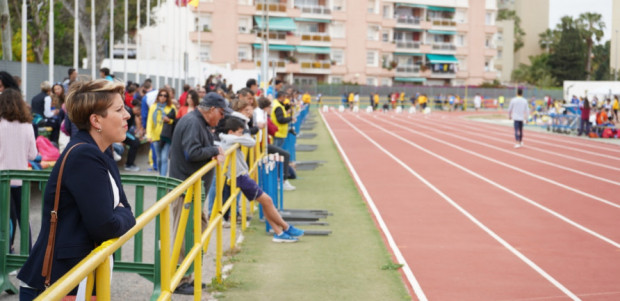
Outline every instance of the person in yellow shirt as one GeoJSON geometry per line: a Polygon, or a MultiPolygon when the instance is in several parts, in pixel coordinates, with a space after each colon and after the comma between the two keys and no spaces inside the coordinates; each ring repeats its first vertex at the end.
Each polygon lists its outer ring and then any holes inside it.
{"type": "Polygon", "coordinates": [[[373,96],[373,110],[376,110],[378,108],[379,102],[380,100],[378,92],[377,94],[376,92],[373,96]]]}
{"type": "Polygon", "coordinates": [[[161,176],[168,176],[168,156],[171,144],[172,134],[172,126],[176,119],[176,110],[172,102],[172,98],[168,89],[163,88],[159,90],[157,100],[150,106],[147,118],[146,137],[148,141],[152,144],[156,152],[158,171],[161,176]],[[166,124],[166,130],[164,130],[164,124],[166,124]]]}
{"type": "Polygon", "coordinates": [[[423,111],[426,108],[428,100],[427,96],[425,94],[421,94],[418,98],[418,102],[422,108],[423,111]]]}
{"type": "Polygon", "coordinates": [[[354,93],[352,92],[350,92],[348,96],[348,104],[347,104],[349,108],[352,108],[353,107],[354,97],[354,93]]]}
{"type": "Polygon", "coordinates": [[[612,120],[615,120],[615,122],[620,122],[618,115],[618,111],[620,108],[619,97],[617,94],[614,98],[614,100],[612,106],[612,120]]]}
{"type": "Polygon", "coordinates": [[[399,104],[400,106],[404,106],[405,97],[405,93],[406,92],[402,91],[399,96],[399,104]]]}
{"type": "Polygon", "coordinates": [[[305,104],[310,105],[311,103],[311,96],[307,91],[303,94],[302,98],[302,102],[305,104]]]}

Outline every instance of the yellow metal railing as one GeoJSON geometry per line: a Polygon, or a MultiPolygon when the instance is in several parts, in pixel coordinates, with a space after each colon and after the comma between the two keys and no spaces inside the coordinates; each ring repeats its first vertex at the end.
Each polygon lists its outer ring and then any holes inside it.
{"type": "MultiPolygon", "coordinates": [[[[215,280],[221,283],[223,249],[222,228],[223,213],[230,207],[231,213],[231,248],[235,248],[236,238],[236,200],[240,190],[236,185],[236,177],[231,176],[230,183],[231,193],[229,198],[223,203],[222,192],[226,179],[225,172],[229,165],[231,175],[236,175],[236,152],[241,146],[237,145],[225,151],[226,161],[222,166],[213,160],[204,166],[168,193],[136,219],[136,225],[121,237],[108,240],[94,250],[85,258],[40,295],[36,300],[60,300],[80,283],[83,279],[88,277],[86,291],[86,300],[90,300],[90,295],[94,286],[94,279],[97,279],[96,292],[98,300],[111,300],[110,274],[110,256],[159,215],[161,223],[160,231],[161,293],[158,300],[170,300],[172,293],[179,284],[182,278],[193,263],[194,269],[194,300],[200,300],[202,292],[202,253],[206,252],[211,235],[215,230],[216,236],[215,280]],[[193,246],[187,251],[184,260],[177,266],[178,261],[190,212],[190,206],[182,208],[179,224],[171,250],[170,205],[184,194],[184,205],[190,204],[193,209],[193,246]],[[201,177],[214,168],[216,169],[216,196],[207,228],[203,233],[201,217],[202,209],[201,188],[201,177]]],[[[264,156],[266,148],[259,140],[253,148],[241,147],[243,152],[249,157],[249,175],[257,181],[259,160],[264,156]]],[[[245,222],[248,211],[245,197],[243,197],[241,218],[245,222]]],[[[242,222],[242,230],[246,229],[246,223],[242,222]]],[[[250,210],[253,212],[253,203],[250,210]]],[[[265,129],[263,135],[267,134],[265,129]]]]}

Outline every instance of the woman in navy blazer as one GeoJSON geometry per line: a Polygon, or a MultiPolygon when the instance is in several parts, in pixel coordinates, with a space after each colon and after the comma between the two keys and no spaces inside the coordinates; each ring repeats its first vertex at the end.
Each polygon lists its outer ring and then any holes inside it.
{"type": "MultiPolygon", "coordinates": [[[[51,283],[55,282],[85,257],[99,244],[109,239],[121,236],[135,225],[135,219],[122,187],[119,172],[116,163],[105,151],[115,142],[121,142],[125,139],[129,114],[125,109],[122,97],[124,90],[123,84],[104,80],[72,83],[66,102],[66,108],[70,119],[80,130],[71,140],[53,168],[44,193],[43,214],[40,234],[26,262],[21,269],[18,278],[21,282],[20,289],[20,300],[32,300],[45,289],[42,268],[50,230],[50,213],[53,209],[57,181],[60,165],[68,150],[74,145],[80,142],[67,157],[61,181],[57,228],[54,255],[52,260],[51,283]]],[[[76,294],[76,287],[71,294],[76,294]]]]}

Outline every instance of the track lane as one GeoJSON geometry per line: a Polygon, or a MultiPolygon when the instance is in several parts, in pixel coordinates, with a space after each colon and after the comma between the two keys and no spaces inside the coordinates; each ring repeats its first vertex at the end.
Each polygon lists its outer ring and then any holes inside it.
{"type": "Polygon", "coordinates": [[[459,132],[455,133],[437,130],[419,121],[414,123],[406,120],[400,120],[395,118],[390,120],[399,123],[400,126],[404,126],[410,129],[417,129],[419,134],[423,135],[426,134],[435,137],[442,137],[446,144],[456,145],[456,146],[476,149],[476,153],[481,155],[484,159],[495,160],[503,157],[506,164],[512,164],[519,163],[514,167],[529,173],[536,171],[535,175],[542,181],[549,179],[548,183],[559,183],[565,186],[564,188],[574,191],[581,194],[586,197],[591,197],[616,207],[620,206],[620,200],[618,200],[618,196],[620,189],[619,185],[613,185],[618,174],[609,171],[598,175],[593,175],[592,179],[601,179],[605,182],[602,184],[592,185],[591,182],[583,181],[582,173],[577,172],[573,173],[559,173],[557,169],[562,169],[559,171],[567,171],[566,167],[561,165],[563,163],[554,164],[543,159],[545,158],[536,158],[528,148],[518,149],[502,147],[481,141],[475,137],[464,132],[459,132]],[[546,164],[548,168],[540,169],[540,163],[546,164]],[[484,146],[482,149],[478,146],[484,146]]]}
{"type": "MultiPolygon", "coordinates": [[[[567,135],[562,135],[547,133],[542,133],[534,130],[530,130],[524,127],[524,137],[528,137],[532,142],[553,147],[557,149],[574,152],[583,155],[590,155],[596,157],[609,159],[615,161],[619,161],[618,156],[620,153],[620,149],[611,144],[586,138],[580,138],[567,135]]],[[[506,126],[494,124],[487,122],[476,121],[463,118],[458,118],[466,124],[477,127],[480,129],[485,129],[487,133],[500,136],[509,135],[514,135],[511,122],[506,126]]],[[[449,121],[449,115],[444,115],[449,121]]]]}
{"type": "MultiPolygon", "coordinates": [[[[581,281],[585,279],[580,279],[577,281],[572,280],[567,278],[570,283],[579,282],[584,284],[579,286],[580,295],[587,296],[619,296],[614,294],[614,288],[618,289],[618,285],[614,286],[610,284],[605,280],[601,281],[597,281],[600,285],[586,281],[581,281]]],[[[580,234],[575,234],[574,231],[567,231],[565,225],[561,226],[553,227],[548,231],[561,233],[563,234],[558,236],[550,238],[550,240],[555,241],[557,240],[566,242],[567,241],[571,241],[574,236],[581,237],[580,240],[588,241],[581,244],[576,244],[579,245],[579,249],[600,246],[600,243],[592,242],[591,239],[584,238],[582,233],[580,234]],[[565,238],[565,232],[569,232],[565,238]]],[[[438,168],[436,163],[432,164],[433,159],[430,159],[428,163],[427,160],[416,161],[411,164],[406,163],[411,166],[416,166],[416,170],[431,170],[434,168],[437,172],[442,170],[445,168],[438,168]]],[[[362,127],[368,124],[367,120],[363,121],[362,120],[362,124],[357,124],[358,122],[351,118],[351,122],[355,122],[359,127],[364,129],[364,132],[368,131],[368,135],[372,135],[373,137],[376,135],[382,136],[380,132],[374,131],[371,129],[366,129],[362,127]]],[[[593,260],[593,262],[588,261],[588,259],[578,258],[578,264],[584,264],[594,266],[600,265],[600,260],[593,260]]],[[[462,184],[464,180],[462,177],[456,177],[454,178],[450,177],[444,180],[448,183],[452,183],[452,187],[456,183],[462,184]]],[[[412,151],[409,148],[403,155],[398,157],[415,157],[419,155],[419,154],[412,151]]],[[[603,267],[599,271],[602,273],[609,273],[612,269],[620,270],[618,266],[613,266],[610,268],[606,269],[603,267]]],[[[558,273],[564,275],[561,277],[566,277],[567,269],[561,269],[558,273]]],[[[538,255],[536,247],[538,246],[534,246],[530,248],[525,248],[533,252],[538,255]]],[[[580,271],[578,272],[584,275],[596,276],[594,274],[586,272],[580,271]]],[[[352,148],[353,152],[364,146],[363,145],[358,145],[358,148],[352,148]]],[[[402,142],[399,143],[389,142],[385,145],[402,144],[402,142]]],[[[603,252],[604,257],[610,256],[609,252],[603,252]]],[[[501,223],[504,218],[499,218],[496,222],[501,223]]],[[[532,227],[531,231],[536,231],[537,227],[532,227]]],[[[457,199],[468,197],[466,194],[457,199]]],[[[493,200],[485,200],[492,204],[493,204],[493,200]]],[[[441,177],[439,177],[437,181],[442,182],[441,177]]],[[[561,253],[562,250],[552,249],[561,253]]],[[[548,254],[548,250],[541,253],[548,254]]],[[[347,119],[350,117],[345,114],[344,115],[347,119]]],[[[546,215],[539,212],[542,217],[546,215]]],[[[494,298],[495,299],[483,299],[486,300],[498,300],[494,298]]],[[[618,253],[611,252],[611,255],[618,253]]],[[[448,191],[449,187],[446,187],[446,191],[448,191]]],[[[572,258],[572,253],[568,258],[572,258]]],[[[543,259],[547,257],[541,255],[543,259]]],[[[424,279],[420,281],[424,284],[424,279]]],[[[527,212],[531,211],[530,207],[527,212]]],[[[597,255],[598,254],[602,253],[597,251],[597,255]]],[[[444,184],[436,184],[439,186],[444,184]]],[[[546,220],[549,219],[547,215],[546,220]]],[[[480,197],[484,200],[483,196],[480,197]]],[[[447,166],[445,169],[449,169],[447,166]]],[[[545,240],[542,237],[541,240],[545,240]]],[[[452,193],[457,193],[456,191],[452,193]]],[[[526,226],[525,228],[530,228],[526,226]]],[[[527,236],[526,234],[522,236],[527,236]]],[[[371,121],[372,124],[374,121],[371,121]]],[[[380,138],[384,139],[385,137],[380,138]]],[[[570,274],[570,272],[567,273],[570,274]]]]}
{"type": "MultiPolygon", "coordinates": [[[[580,276],[573,277],[572,272],[566,269],[564,264],[553,266],[549,268],[555,271],[554,276],[563,277],[561,283],[571,283],[570,288],[576,287],[580,293],[586,295],[591,294],[595,294],[613,291],[618,287],[614,279],[619,276],[620,266],[617,264],[609,266],[608,260],[612,260],[617,257],[618,246],[610,248],[588,237],[584,236],[585,232],[579,233],[575,233],[572,228],[566,229],[567,225],[557,224],[557,221],[551,220],[547,216],[544,220],[545,227],[549,227],[555,223],[559,227],[547,235],[550,240],[561,238],[552,244],[540,240],[536,242],[547,252],[554,251],[541,256],[541,260],[545,260],[549,261],[557,252],[561,253],[561,251],[568,247],[579,249],[577,241],[582,242],[581,251],[596,250],[597,255],[602,255],[601,260],[594,261],[590,258],[578,257],[570,257],[575,266],[581,267],[586,266],[590,267],[597,273],[608,275],[608,278],[592,281],[591,274],[584,278],[580,276]]],[[[496,227],[502,227],[504,219],[500,219],[499,223],[496,227]]],[[[587,274],[588,271],[581,271],[580,275],[587,274]]],[[[379,141],[382,137],[371,136],[379,141]]],[[[404,151],[402,156],[407,156],[408,151],[404,151]]],[[[483,210],[479,214],[484,214],[489,211],[483,210]]],[[[449,184],[444,191],[449,191],[449,184]]],[[[383,133],[389,135],[389,130],[383,133]]],[[[436,180],[441,182],[441,176],[436,180]]],[[[506,235],[510,235],[510,228],[506,235]]],[[[534,235],[540,235],[537,231],[534,235]]],[[[533,207],[529,206],[530,212],[533,207]]],[[[362,128],[364,131],[369,129],[362,128]]],[[[495,212],[493,209],[489,212],[495,212]]],[[[569,256],[564,259],[568,260],[569,256]]]]}
{"type": "MultiPolygon", "coordinates": [[[[344,149],[350,157],[378,208],[382,213],[400,248],[410,264],[430,300],[499,300],[509,298],[526,299],[553,296],[562,296],[561,292],[550,284],[474,225],[427,187],[409,175],[402,175],[402,167],[396,169],[396,173],[392,174],[392,169],[394,160],[387,158],[377,147],[369,147],[369,143],[359,135],[355,135],[333,115],[327,114],[327,120],[344,149]],[[416,201],[402,202],[403,195],[408,196],[412,193],[419,197],[416,201]],[[496,276],[505,272],[508,268],[511,272],[501,277],[496,276]],[[369,156],[378,161],[369,161],[369,156]],[[366,152],[370,148],[372,153],[366,152]],[[404,188],[400,183],[405,183],[404,188]]],[[[431,160],[423,160],[424,153],[420,153],[419,165],[431,163],[426,168],[437,167],[431,160]]]]}
{"type": "MultiPolygon", "coordinates": [[[[451,144],[424,133],[416,132],[409,128],[404,128],[388,120],[383,121],[380,117],[375,124],[398,134],[401,139],[421,143],[436,154],[464,167],[489,180],[505,188],[507,192],[515,194],[524,201],[530,203],[580,229],[591,234],[615,247],[620,247],[620,234],[617,230],[620,226],[620,209],[610,210],[609,205],[590,201],[570,191],[561,189],[534,189],[540,184],[538,179],[520,173],[516,173],[504,165],[493,163],[487,165],[489,159],[479,152],[468,151],[466,148],[444,147],[451,144]]],[[[510,161],[509,157],[504,160],[510,161]]]]}
{"type": "MultiPolygon", "coordinates": [[[[545,147],[539,147],[533,146],[528,143],[527,150],[534,150],[537,157],[556,164],[563,165],[578,169],[584,171],[597,170],[592,167],[611,170],[616,172],[620,172],[620,162],[612,161],[601,158],[592,158],[592,156],[573,156],[552,150],[545,149],[545,147]],[[545,153],[545,155],[536,153],[537,152],[545,153]]],[[[508,148],[514,146],[514,141],[510,138],[514,137],[513,133],[504,136],[500,138],[487,135],[484,131],[470,126],[461,124],[457,122],[427,123],[431,121],[423,118],[414,118],[410,116],[403,117],[400,119],[406,119],[416,123],[424,123],[432,127],[445,129],[454,133],[458,131],[461,134],[465,134],[471,137],[482,140],[483,139],[487,142],[492,142],[499,147],[508,148]]]]}

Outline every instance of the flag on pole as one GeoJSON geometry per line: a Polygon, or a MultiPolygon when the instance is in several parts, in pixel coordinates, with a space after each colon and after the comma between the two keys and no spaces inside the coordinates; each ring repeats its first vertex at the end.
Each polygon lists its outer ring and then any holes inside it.
{"type": "Polygon", "coordinates": [[[188,3],[189,5],[195,7],[193,8],[197,8],[199,4],[199,0],[190,0],[188,3]]]}

